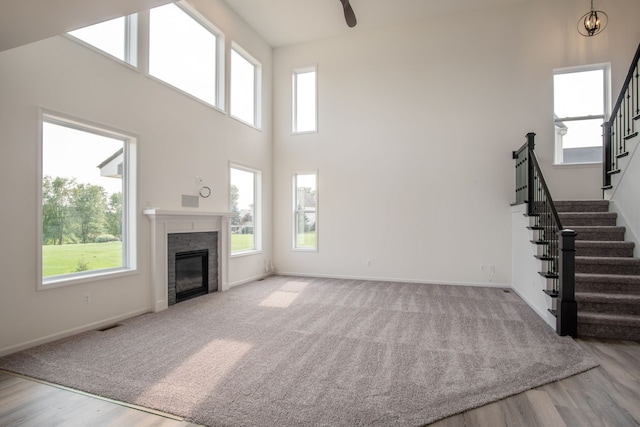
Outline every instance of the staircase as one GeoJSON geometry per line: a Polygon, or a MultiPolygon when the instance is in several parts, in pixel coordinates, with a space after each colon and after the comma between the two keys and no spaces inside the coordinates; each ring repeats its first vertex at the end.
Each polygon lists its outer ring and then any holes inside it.
{"type": "Polygon", "coordinates": [[[633,258],[634,243],[624,241],[625,228],[616,225],[617,213],[609,213],[609,202],[605,200],[591,200],[587,201],[556,201],[555,206],[564,228],[574,230],[577,234],[575,244],[575,298],[578,309],[578,337],[600,337],[636,340],[640,341],[640,258],[633,258]]]}

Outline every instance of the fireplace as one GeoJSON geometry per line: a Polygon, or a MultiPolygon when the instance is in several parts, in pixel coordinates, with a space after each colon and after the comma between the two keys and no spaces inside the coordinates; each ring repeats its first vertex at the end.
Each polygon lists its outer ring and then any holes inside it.
{"type": "Polygon", "coordinates": [[[175,258],[175,297],[176,303],[181,302],[199,296],[204,295],[208,293],[208,262],[209,254],[208,249],[176,253],[175,258]]]}
{"type": "Polygon", "coordinates": [[[168,306],[173,304],[218,290],[218,232],[195,232],[193,233],[173,233],[168,235],[168,252],[167,261],[168,269],[167,276],[168,280],[167,293],[168,306]]]}
{"type": "MultiPolygon", "coordinates": [[[[144,209],[144,214],[149,218],[151,226],[150,240],[151,260],[151,294],[153,311],[161,311],[177,302],[176,293],[176,253],[208,250],[208,257],[207,279],[208,285],[207,293],[229,289],[228,272],[230,241],[230,218],[235,214],[228,212],[177,211],[171,211],[154,208],[144,209]]],[[[204,266],[200,264],[194,268],[204,270],[204,266]]],[[[190,271],[195,267],[189,267],[190,271]]]]}

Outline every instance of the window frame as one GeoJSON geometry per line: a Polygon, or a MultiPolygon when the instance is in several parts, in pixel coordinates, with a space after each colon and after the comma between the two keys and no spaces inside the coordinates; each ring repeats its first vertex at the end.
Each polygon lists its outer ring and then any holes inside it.
{"type": "Polygon", "coordinates": [[[166,81],[150,73],[151,55],[151,32],[152,20],[151,13],[155,7],[148,11],[147,33],[148,31],[148,44],[146,52],[147,58],[147,64],[146,75],[154,80],[195,100],[222,112],[225,112],[226,105],[225,100],[225,89],[226,85],[225,70],[225,34],[215,25],[186,2],[182,0],[171,3],[167,3],[156,8],[172,5],[176,6],[215,37],[215,61],[216,78],[214,83],[215,93],[214,95],[215,103],[212,103],[198,96],[176,86],[170,82],[166,81]]]}
{"type": "Polygon", "coordinates": [[[36,264],[37,280],[36,290],[40,291],[96,281],[137,274],[137,212],[137,144],[139,137],[135,134],[104,125],[57,112],[40,108],[38,120],[37,169],[37,186],[36,190],[37,200],[37,237],[37,260],[36,264]],[[43,243],[43,211],[42,204],[43,160],[44,131],[43,127],[45,122],[93,134],[122,140],[124,153],[122,197],[122,266],[118,267],[79,272],[53,276],[47,278],[43,277],[42,249],[43,243]]]}
{"type": "MultiPolygon", "coordinates": [[[[600,119],[603,123],[609,119],[611,111],[611,83],[610,79],[611,73],[611,63],[598,63],[586,65],[553,69],[553,79],[558,75],[569,74],[593,71],[602,71],[603,77],[602,85],[603,91],[603,113],[597,115],[556,117],[555,112],[555,100],[553,105],[554,115],[553,113],[554,121],[554,166],[560,166],[600,165],[604,160],[593,162],[564,162],[564,147],[562,143],[562,136],[559,134],[558,129],[564,127],[564,122],[573,122],[600,119]]],[[[555,84],[553,84],[553,95],[555,98],[555,84]]],[[[602,141],[599,147],[602,148],[602,141]]]]}
{"type": "Polygon", "coordinates": [[[229,59],[230,66],[229,87],[229,116],[239,121],[257,129],[262,130],[262,110],[261,106],[262,100],[262,64],[234,41],[232,40],[229,59]],[[253,124],[233,114],[233,81],[234,77],[233,68],[233,54],[234,52],[248,62],[254,67],[253,80],[254,87],[253,100],[253,124]]]}
{"type": "Polygon", "coordinates": [[[319,174],[317,169],[312,171],[297,171],[292,174],[292,251],[307,252],[319,252],[319,174]],[[315,175],[315,189],[316,193],[315,200],[316,204],[314,212],[305,209],[301,210],[297,209],[298,203],[298,175],[315,175]],[[308,247],[298,246],[298,219],[300,213],[306,214],[308,212],[312,212],[315,216],[315,243],[314,247],[308,247]]]}
{"type": "MultiPolygon", "coordinates": [[[[229,248],[230,258],[234,258],[261,253],[262,251],[262,171],[258,169],[235,162],[229,162],[229,212],[232,208],[231,194],[232,178],[231,180],[232,168],[239,171],[248,172],[253,174],[253,185],[254,193],[253,197],[254,207],[253,217],[254,237],[254,247],[251,249],[233,251],[231,247],[232,243],[232,237],[230,231],[229,248]]],[[[229,226],[231,228],[231,220],[229,226]]]]}
{"type": "Polygon", "coordinates": [[[113,19],[125,18],[124,37],[124,58],[120,58],[85,40],[71,33],[86,28],[102,24],[109,21],[105,21],[84,27],[66,33],[63,35],[71,40],[111,59],[136,69],[139,67],[139,52],[140,48],[138,43],[139,37],[139,22],[140,18],[139,14],[136,13],[113,19]]]}
{"type": "Polygon", "coordinates": [[[318,133],[318,68],[316,64],[312,66],[294,69],[292,72],[292,122],[291,131],[294,135],[318,133]],[[314,114],[314,124],[313,129],[303,130],[299,130],[298,119],[299,114],[298,101],[298,75],[305,74],[314,72],[314,98],[313,102],[314,114]]]}

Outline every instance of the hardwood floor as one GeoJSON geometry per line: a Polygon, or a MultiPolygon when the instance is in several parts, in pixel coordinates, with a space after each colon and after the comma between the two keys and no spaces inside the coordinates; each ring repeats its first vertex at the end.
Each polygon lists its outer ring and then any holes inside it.
{"type": "MultiPolygon", "coordinates": [[[[486,426],[640,426],[640,343],[631,341],[588,339],[581,339],[577,342],[595,357],[600,366],[590,371],[525,392],[436,422],[431,427],[486,426]]],[[[0,426],[132,426],[193,427],[197,425],[172,416],[149,412],[85,394],[0,371],[0,426]]]]}

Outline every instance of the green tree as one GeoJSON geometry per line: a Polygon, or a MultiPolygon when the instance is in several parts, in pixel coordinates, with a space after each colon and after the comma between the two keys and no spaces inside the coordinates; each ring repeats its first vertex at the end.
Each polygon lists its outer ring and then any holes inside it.
{"type": "Polygon", "coordinates": [[[231,219],[231,225],[240,225],[239,210],[238,204],[239,196],[239,188],[235,185],[231,185],[230,189],[231,207],[231,212],[235,214],[231,219]]]}
{"type": "Polygon", "coordinates": [[[107,209],[107,200],[105,190],[100,186],[88,184],[78,184],[74,189],[72,193],[72,205],[74,213],[74,220],[75,225],[78,229],[79,236],[82,243],[92,242],[95,237],[103,231],[105,222],[105,213],[107,209]]]}
{"type": "Polygon", "coordinates": [[[107,233],[117,237],[121,238],[122,232],[122,192],[117,192],[119,193],[114,193],[109,196],[107,210],[105,216],[105,223],[107,233]]]}
{"type": "Polygon", "coordinates": [[[42,212],[43,242],[50,242],[54,244],[62,245],[69,220],[70,208],[70,201],[72,190],[75,185],[75,181],[71,179],[57,177],[53,180],[50,175],[43,178],[42,191],[42,212]]]}

